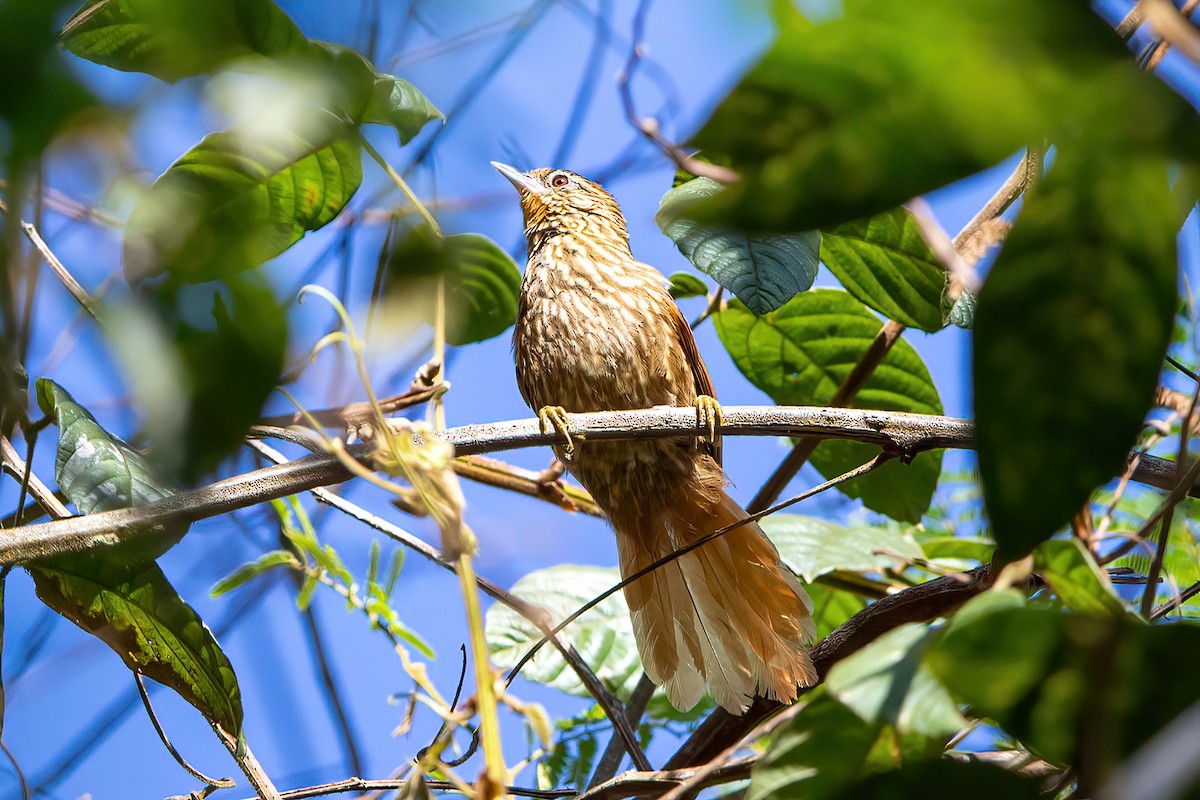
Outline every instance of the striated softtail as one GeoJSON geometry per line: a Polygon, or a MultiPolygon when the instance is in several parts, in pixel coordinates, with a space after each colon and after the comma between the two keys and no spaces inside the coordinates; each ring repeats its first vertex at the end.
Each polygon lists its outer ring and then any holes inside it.
{"type": "MultiPolygon", "coordinates": [[[[755,522],[742,525],[659,568],[624,588],[644,669],[655,683],[663,686],[671,703],[680,710],[690,709],[701,699],[707,686],[715,701],[728,712],[741,715],[756,694],[786,702],[795,699],[799,687],[815,684],[817,675],[804,644],[815,637],[811,600],[792,573],[781,564],[777,551],[755,522]]],[[[706,535],[747,517],[747,513],[722,490],[714,499],[712,492],[686,493],[661,514],[651,517],[615,519],[622,577],[628,577],[666,555],[706,535]]]]}

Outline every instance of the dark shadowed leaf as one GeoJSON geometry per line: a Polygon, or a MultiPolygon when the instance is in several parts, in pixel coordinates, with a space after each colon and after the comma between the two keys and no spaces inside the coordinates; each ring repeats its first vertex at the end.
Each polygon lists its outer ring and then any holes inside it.
{"type": "Polygon", "coordinates": [[[810,696],[806,707],[791,721],[773,734],[769,747],[753,770],[747,800],[774,800],[778,798],[818,800],[834,796],[838,789],[863,775],[865,763],[882,729],[882,725],[866,723],[848,708],[821,690],[810,696]]]}
{"type": "Polygon", "coordinates": [[[133,282],[164,272],[181,281],[201,282],[251,269],[287,250],[307,232],[317,230],[336,218],[362,182],[360,146],[349,131],[316,108],[308,120],[295,120],[285,129],[277,125],[253,130],[234,130],[210,134],[167,169],[141,199],[130,216],[125,235],[125,275],[133,282]]]}
{"type": "MultiPolygon", "coordinates": [[[[118,438],[107,433],[87,410],[78,404],[66,390],[49,379],[42,378],[37,381],[38,404],[43,412],[54,417],[59,432],[54,479],[82,515],[151,503],[169,496],[172,492],[160,479],[140,453],[118,438]]],[[[164,553],[180,540],[188,528],[187,524],[173,524],[156,535],[139,537],[120,546],[120,557],[133,562],[151,561],[164,553]]]]}
{"type": "MultiPolygon", "coordinates": [[[[573,645],[599,678],[622,698],[627,698],[641,676],[641,664],[624,595],[617,591],[559,634],[573,645]]],[[[582,605],[620,581],[617,569],[570,565],[561,565],[536,571],[521,578],[511,589],[513,594],[546,610],[554,622],[563,619],[582,605]]],[[[512,667],[542,635],[533,624],[507,607],[498,603],[487,609],[485,631],[492,659],[499,667],[512,667]]],[[[591,695],[554,647],[545,645],[520,674],[528,680],[549,685],[576,696],[591,695]]]]}
{"type": "Polygon", "coordinates": [[[444,237],[436,236],[425,224],[413,228],[391,247],[387,257],[390,276],[389,291],[405,308],[425,321],[432,322],[436,290],[436,277],[443,276],[446,288],[446,325],[447,343],[454,345],[464,345],[489,339],[507,330],[515,322],[521,281],[520,272],[510,256],[488,238],[477,234],[457,234],[444,237]]]}
{"type": "Polygon", "coordinates": [[[1034,550],[1034,568],[1049,583],[1054,592],[1066,607],[1079,612],[1123,616],[1128,612],[1124,604],[1115,593],[1106,573],[1097,564],[1094,558],[1077,538],[1057,539],[1044,542],[1034,550]]]}
{"type": "Polygon", "coordinates": [[[686,209],[701,199],[714,196],[722,191],[722,186],[709,178],[696,178],[667,192],[663,197],[654,221],[692,264],[730,291],[757,315],[777,309],[795,295],[810,288],[817,274],[821,233],[816,231],[787,235],[760,235],[754,236],[703,226],[683,216],[686,209]]]}
{"type": "Polygon", "coordinates": [[[155,563],[130,564],[121,560],[68,556],[30,566],[40,600],[110,646],[131,669],[168,686],[234,737],[240,735],[243,713],[239,688],[231,665],[208,628],[190,606],[182,600],[155,563]]]}
{"type": "Polygon", "coordinates": [[[677,272],[669,276],[669,290],[673,298],[680,299],[707,296],[708,288],[704,281],[689,273],[677,272]]]}
{"type": "MultiPolygon", "coordinates": [[[[883,323],[848,293],[832,290],[813,290],[796,296],[777,311],[757,318],[736,301],[714,317],[719,336],[742,373],[780,405],[827,405],[856,363],[864,356],[883,323]]],[[[894,461],[838,488],[850,497],[861,497],[867,507],[902,521],[918,522],[931,501],[941,467],[942,451],[921,453],[908,465],[894,461]]],[[[855,400],[853,407],[941,415],[942,407],[938,393],[922,360],[907,342],[900,340],[889,352],[855,400]]],[[[879,448],[855,442],[827,441],[819,445],[812,458],[813,465],[829,479],[871,460],[879,448]]]]}
{"type": "Polygon", "coordinates": [[[913,733],[934,738],[947,738],[965,726],[966,722],[946,690],[922,661],[932,639],[928,625],[909,623],[893,629],[862,649],[834,665],[826,679],[827,691],[869,723],[882,722],[892,725],[902,734],[913,733]]]}
{"type": "Polygon", "coordinates": [[[720,105],[693,141],[708,154],[730,160],[743,178],[695,211],[697,218],[745,230],[781,232],[822,228],[883,212],[917,196],[995,164],[1027,144],[1044,138],[1063,146],[1084,132],[1100,131],[1116,148],[1163,147],[1168,130],[1174,151],[1187,158],[1196,141],[1194,111],[1150,76],[1140,74],[1129,52],[1089,4],[1018,0],[931,0],[918,4],[862,0],[843,4],[844,15],[818,26],[805,21],[789,4],[778,3],[780,32],[776,42],[720,105]]]}
{"type": "Polygon", "coordinates": [[[62,40],[65,47],[79,57],[123,71],[143,72],[168,81],[212,71],[229,61],[253,55],[272,56],[303,53],[308,43],[293,21],[270,0],[207,0],[203,2],[177,2],[173,0],[88,0],[63,27],[62,40]]]}
{"type": "Polygon", "coordinates": [[[1048,607],[1020,606],[1021,597],[993,598],[990,591],[966,604],[952,619],[942,639],[931,647],[926,662],[951,693],[1051,762],[1064,765],[1074,759],[1080,726],[1086,726],[1093,738],[1089,745],[1116,758],[1132,753],[1173,718],[1200,699],[1200,688],[1194,678],[1194,659],[1200,656],[1200,627],[1183,624],[1149,626],[1134,617],[1067,613],[1048,607]]]}
{"type": "Polygon", "coordinates": [[[1036,800],[1044,796],[1037,782],[1001,767],[977,762],[961,762],[948,759],[922,759],[907,763],[898,770],[873,775],[847,788],[835,796],[843,800],[928,800],[934,791],[938,797],[971,798],[975,800],[1036,800]]]}
{"type": "Polygon", "coordinates": [[[922,560],[925,556],[921,548],[910,536],[891,528],[863,524],[846,526],[815,517],[796,514],[775,514],[760,521],[761,526],[778,549],[785,564],[809,583],[819,576],[837,570],[867,572],[905,566],[905,556],[922,560]]]}
{"type": "Polygon", "coordinates": [[[1120,472],[1151,404],[1172,326],[1176,301],[1175,218],[1165,164],[1157,159],[1133,159],[1063,150],[1043,184],[1029,200],[980,293],[974,340],[973,374],[980,475],[1000,559],[1011,560],[1024,555],[1066,523],[1081,508],[1093,490],[1120,472]]]}
{"type": "Polygon", "coordinates": [[[929,332],[936,332],[945,325],[940,306],[946,280],[945,270],[925,241],[913,216],[907,209],[897,208],[871,218],[843,224],[823,232],[821,259],[847,290],[859,300],[889,318],[929,332]]]}

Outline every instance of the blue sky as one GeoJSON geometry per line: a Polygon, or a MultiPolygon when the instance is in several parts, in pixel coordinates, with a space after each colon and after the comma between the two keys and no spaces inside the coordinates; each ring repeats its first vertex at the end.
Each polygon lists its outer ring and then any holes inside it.
{"type": "MultiPolygon", "coordinates": [[[[422,24],[404,26],[403,4],[383,3],[377,64],[412,81],[451,117],[429,160],[415,167],[410,161],[431,132],[401,150],[391,130],[370,130],[372,141],[436,206],[445,231],[488,234],[523,262],[520,213],[511,186],[487,164],[495,159],[526,168],[555,165],[591,175],[614,172],[607,185],[625,209],[634,255],[669,274],[689,266],[651,221],[659,199],[670,186],[673,167],[631,129],[623,117],[615,77],[627,57],[635,2],[575,0],[553,3],[463,1],[420,4],[422,24]],[[596,76],[595,93],[565,159],[554,164],[595,36],[597,8],[611,7],[611,34],[596,76]],[[518,41],[511,28],[523,16],[533,21],[518,41]]],[[[81,753],[46,791],[46,797],[146,797],[185,793],[196,787],[161,747],[135,696],[131,678],[110,650],[40,607],[23,572],[8,578],[4,663],[6,698],[4,738],[32,782],[43,784],[75,749],[81,753]],[[75,746],[99,729],[95,747],[75,746]]],[[[259,599],[253,586],[212,601],[207,589],[236,566],[275,545],[262,521],[271,511],[258,508],[199,524],[161,563],[178,589],[214,628],[237,670],[246,702],[246,730],[249,743],[282,789],[351,775],[322,696],[290,581],[272,581],[259,599]]],[[[172,86],[70,60],[96,93],[128,110],[129,144],[75,139],[55,151],[48,165],[48,186],[124,219],[132,202],[131,178],[150,180],[204,135],[225,126],[224,93],[238,79],[188,80],[172,86]]],[[[647,61],[633,86],[640,114],[659,114],[669,136],[685,138],[770,40],[772,33],[764,3],[659,1],[646,18],[647,61]]],[[[365,762],[364,777],[384,777],[427,744],[437,722],[422,712],[411,735],[392,738],[403,709],[387,699],[412,687],[386,642],[330,593],[318,592],[314,608],[365,762]]],[[[615,565],[613,537],[602,522],[487,487],[467,483],[468,518],[480,541],[479,572],[506,587],[531,570],[561,563],[615,565]]],[[[137,429],[118,367],[60,287],[46,280],[39,295],[31,375],[53,377],[86,404],[108,429],[126,437],[137,429]]],[[[351,311],[361,323],[384,227],[365,225],[344,254],[335,222],[265,268],[282,298],[307,281],[347,290],[351,311]]],[[[416,556],[410,556],[397,591],[397,610],[439,653],[430,668],[436,684],[449,693],[459,673],[458,645],[466,639],[457,581],[416,556]]],[[[508,335],[457,350],[451,356],[446,411],[450,425],[530,416],[515,387],[508,335]]],[[[78,223],[49,212],[42,234],[89,291],[120,271],[120,231],[78,223]]],[[[953,328],[933,336],[910,330],[905,336],[927,362],[948,415],[968,416],[969,335],[953,328]]],[[[174,742],[197,766],[213,775],[236,771],[197,713],[167,692],[156,692],[156,707],[174,742]]],[[[280,1],[308,36],[367,48],[361,12],[378,4],[280,1]]],[[[787,451],[782,441],[743,437],[726,443],[726,464],[738,499],[747,500],[787,451]]],[[[345,360],[326,352],[299,383],[298,396],[310,408],[360,399],[361,391],[345,360]]],[[[929,197],[941,225],[956,232],[1008,174],[1010,163],[929,197]]],[[[382,336],[371,352],[371,373],[381,395],[404,390],[422,357],[418,346],[382,336]]],[[[696,337],[724,404],[770,402],[738,373],[708,324],[696,337]]],[[[325,511],[314,511],[320,533],[362,575],[372,532],[325,511]]],[[[331,314],[317,302],[293,309],[293,358],[299,358],[331,325],[331,314]]],[[[399,517],[374,490],[350,485],[346,495],[436,544],[436,530],[425,521],[399,517]]],[[[519,680],[513,691],[562,715],[582,711],[582,702],[519,680]]],[[[828,495],[796,510],[825,516],[855,513],[854,503],[828,495]]],[[[356,208],[388,186],[385,177],[368,161],[356,208]]],[[[526,753],[518,720],[504,719],[509,763],[526,753]]],[[[542,449],[509,453],[512,463],[541,470],[551,454],[542,449]]],[[[0,796],[14,796],[16,778],[0,760],[0,796]]],[[[52,475],[51,447],[42,447],[36,462],[42,476],[52,475]]],[[[0,483],[0,501],[7,509],[16,501],[12,482],[0,483]]],[[[792,484],[795,491],[816,481],[808,468],[792,484]]],[[[242,472],[253,464],[244,454],[224,469],[242,472]]],[[[1188,227],[1188,252],[1196,258],[1194,219],[1188,227]]],[[[1104,2],[1109,17],[1129,3],[1104,2]]],[[[684,311],[698,313],[703,301],[690,300],[684,311]]],[[[270,409],[289,410],[277,396],[270,409]]],[[[1164,69],[1180,68],[1173,54],[1164,69]]],[[[818,285],[834,283],[824,271],[818,285]]]]}

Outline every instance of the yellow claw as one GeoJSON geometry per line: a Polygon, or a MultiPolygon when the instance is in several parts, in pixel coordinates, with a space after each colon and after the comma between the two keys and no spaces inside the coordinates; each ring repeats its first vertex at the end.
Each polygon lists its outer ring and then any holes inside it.
{"type": "Polygon", "coordinates": [[[574,455],[574,441],[571,434],[566,410],[561,406],[548,406],[542,407],[538,412],[541,432],[546,434],[552,430],[563,436],[566,440],[562,453],[564,460],[571,461],[574,455]]]}
{"type": "Polygon", "coordinates": [[[720,427],[723,422],[723,414],[720,403],[713,397],[708,395],[700,395],[693,402],[697,415],[697,424],[705,428],[705,437],[710,444],[714,458],[720,463],[721,441],[720,427]]]}

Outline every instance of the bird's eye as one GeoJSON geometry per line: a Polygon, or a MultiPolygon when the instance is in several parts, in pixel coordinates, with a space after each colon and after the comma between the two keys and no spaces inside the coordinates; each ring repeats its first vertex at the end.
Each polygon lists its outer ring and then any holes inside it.
{"type": "Polygon", "coordinates": [[[555,175],[551,179],[551,186],[558,188],[565,186],[569,183],[569,179],[567,175],[560,173],[555,175]]]}

